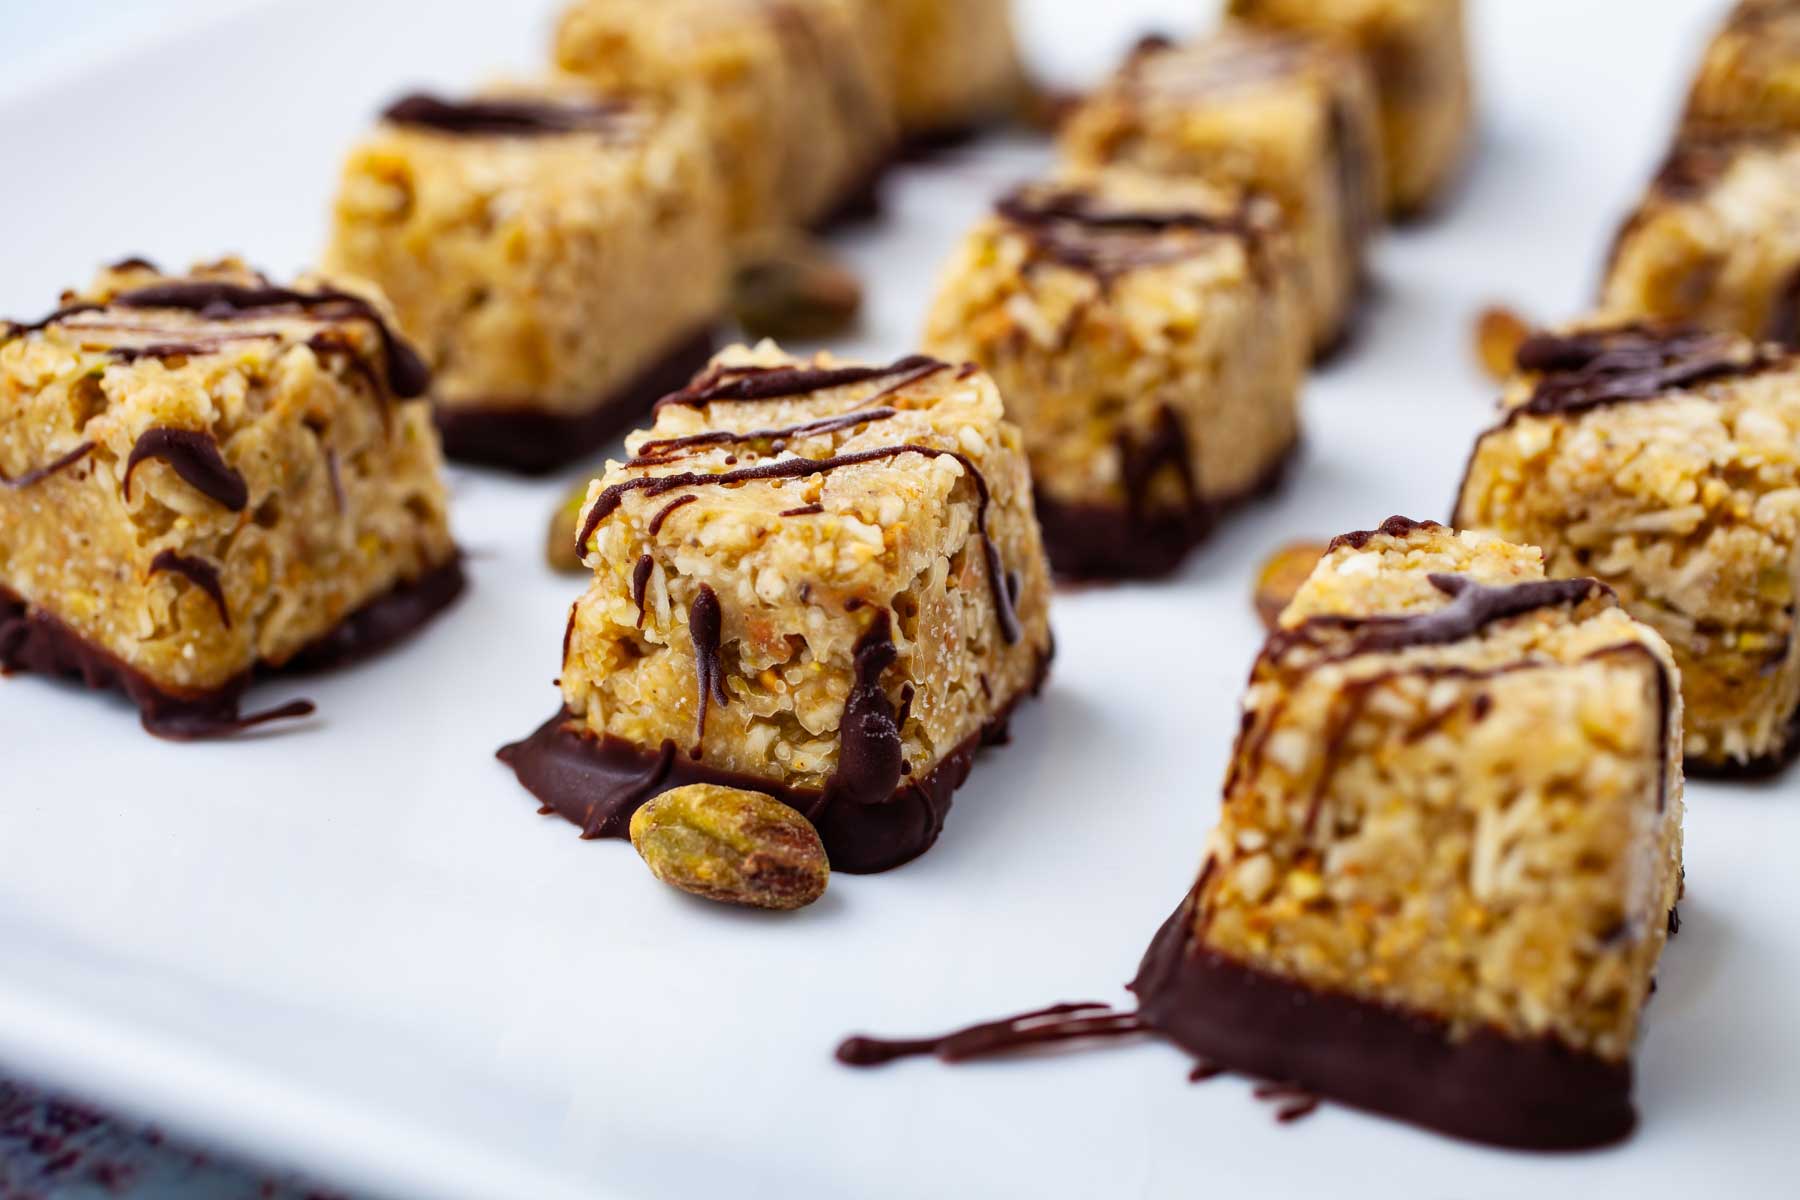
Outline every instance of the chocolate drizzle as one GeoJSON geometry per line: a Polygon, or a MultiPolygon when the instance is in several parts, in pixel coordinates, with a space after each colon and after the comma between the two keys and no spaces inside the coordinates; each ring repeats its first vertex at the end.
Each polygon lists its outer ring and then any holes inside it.
{"type": "Polygon", "coordinates": [[[224,626],[229,629],[233,626],[217,567],[207,560],[181,554],[173,550],[165,549],[156,554],[150,565],[149,573],[153,575],[164,572],[179,574],[201,589],[211,600],[224,626]]]}
{"type": "Polygon", "coordinates": [[[783,367],[731,367],[716,369],[686,389],[661,398],[656,407],[673,406],[699,407],[719,402],[744,402],[791,398],[831,389],[913,372],[925,367],[944,365],[929,356],[913,355],[884,366],[859,366],[835,368],[783,367]]]}
{"type": "Polygon", "coordinates": [[[456,102],[423,93],[412,93],[391,104],[380,116],[388,123],[453,135],[472,136],[479,135],[525,137],[582,133],[608,133],[617,130],[620,117],[631,110],[625,102],[566,102],[543,100],[494,98],[456,102]]]}
{"type": "Polygon", "coordinates": [[[697,760],[702,757],[706,722],[709,710],[709,702],[715,699],[721,708],[730,705],[720,655],[722,632],[722,610],[716,594],[710,586],[701,584],[689,610],[689,631],[695,659],[697,691],[695,740],[689,756],[697,760]]]}
{"type": "Polygon", "coordinates": [[[1006,644],[1016,644],[1023,635],[1005,579],[1004,564],[989,532],[988,517],[992,497],[985,476],[973,462],[960,452],[910,443],[873,448],[823,459],[792,458],[716,473],[685,472],[659,476],[644,476],[623,480],[604,489],[590,507],[576,543],[578,555],[585,557],[586,547],[601,523],[620,507],[626,495],[637,491],[652,499],[684,487],[721,486],[744,482],[804,478],[828,473],[846,467],[890,459],[911,452],[930,458],[947,457],[955,459],[965,469],[978,492],[976,527],[982,545],[997,620],[1006,644]]]}
{"type": "Polygon", "coordinates": [[[225,462],[215,438],[207,432],[158,426],[147,430],[138,438],[128,458],[121,486],[125,500],[130,501],[133,475],[140,464],[148,459],[158,459],[168,464],[182,480],[229,511],[242,512],[249,502],[248,488],[243,476],[225,462]]]}
{"type": "Polygon", "coordinates": [[[1072,186],[1050,188],[1028,184],[1006,195],[995,208],[998,215],[1028,239],[1034,259],[1093,275],[1105,285],[1121,274],[1189,259],[1204,251],[1207,241],[1167,236],[1181,233],[1240,239],[1253,255],[1261,248],[1262,234],[1245,206],[1226,216],[1185,210],[1151,211],[1111,209],[1093,192],[1072,186]]]}
{"type": "Polygon", "coordinates": [[[677,498],[654,515],[647,528],[649,535],[653,537],[660,533],[665,523],[674,512],[688,504],[696,502],[698,497],[690,493],[677,498]]]}
{"type": "Polygon", "coordinates": [[[1615,328],[1563,335],[1537,334],[1526,339],[1517,353],[1518,369],[1540,375],[1530,399],[1507,412],[1503,427],[1524,415],[1557,415],[1577,413],[1614,404],[1655,399],[1673,391],[1731,378],[1750,376],[1780,364],[1782,358],[1733,336],[1686,327],[1661,328],[1634,324],[1615,328]]]}
{"type": "Polygon", "coordinates": [[[853,649],[853,682],[840,720],[838,765],[826,789],[826,804],[878,805],[889,801],[901,782],[903,762],[903,741],[894,709],[881,683],[882,675],[897,659],[889,610],[880,609],[853,649]]]}
{"type": "Polygon", "coordinates": [[[786,427],[755,430],[741,433],[723,430],[650,441],[643,444],[628,466],[663,465],[689,449],[760,442],[783,442],[834,433],[890,419],[897,415],[897,410],[883,407],[856,411],[838,416],[786,427]]]}
{"type": "Polygon", "coordinates": [[[646,617],[647,587],[652,575],[655,563],[653,557],[646,553],[641,556],[634,565],[631,589],[632,598],[638,613],[636,627],[642,630],[646,617]]]}
{"type": "Polygon", "coordinates": [[[1200,493],[1193,466],[1193,457],[1186,430],[1179,417],[1169,405],[1159,406],[1154,429],[1150,437],[1140,444],[1133,441],[1128,430],[1121,429],[1116,444],[1121,466],[1121,481],[1125,490],[1130,514],[1135,521],[1147,522],[1152,516],[1152,489],[1157,478],[1166,470],[1173,470],[1180,484],[1186,506],[1191,509],[1199,503],[1200,493]]]}
{"type": "Polygon", "coordinates": [[[206,320],[224,321],[271,310],[296,308],[312,317],[328,320],[338,316],[368,321],[375,329],[383,346],[389,391],[399,399],[411,399],[424,395],[431,385],[431,372],[412,347],[396,334],[379,311],[365,298],[334,289],[307,292],[265,285],[252,286],[214,281],[187,280],[167,282],[125,292],[113,297],[108,306],[132,309],[169,309],[193,311],[206,320]]]}
{"type": "Polygon", "coordinates": [[[10,477],[0,470],[0,487],[16,490],[22,490],[31,487],[56,474],[73,466],[84,459],[95,450],[96,444],[90,441],[85,441],[44,466],[28,470],[17,477],[10,477]]]}
{"type": "Polygon", "coordinates": [[[1613,596],[1612,590],[1596,579],[1543,580],[1502,586],[1483,585],[1464,575],[1434,573],[1427,577],[1432,586],[1452,599],[1452,603],[1430,611],[1400,616],[1349,617],[1330,613],[1311,617],[1294,627],[1279,630],[1270,638],[1266,654],[1277,659],[1296,645],[1317,645],[1316,633],[1324,628],[1349,632],[1349,644],[1339,651],[1340,656],[1394,652],[1426,646],[1442,645],[1470,638],[1491,624],[1545,608],[1579,604],[1597,595],[1613,596]]]}
{"type": "Polygon", "coordinates": [[[838,1062],[855,1067],[872,1067],[915,1056],[933,1056],[946,1063],[957,1063],[1054,1043],[1128,1036],[1148,1032],[1136,1013],[1115,1011],[1110,1005],[1098,1003],[1064,1003],[1001,1020],[979,1024],[945,1035],[914,1039],[889,1039],[858,1035],[844,1039],[834,1052],[838,1062]]]}

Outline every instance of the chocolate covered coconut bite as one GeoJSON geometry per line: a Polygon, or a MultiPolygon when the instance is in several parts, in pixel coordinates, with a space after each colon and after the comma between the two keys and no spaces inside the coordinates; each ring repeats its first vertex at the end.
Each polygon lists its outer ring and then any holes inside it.
{"type": "Polygon", "coordinates": [[[1506,391],[1501,422],[1478,439],[1463,485],[1454,521],[1542,547],[1552,576],[1596,576],[1615,589],[1625,607],[1668,639],[1681,670],[1690,773],[1768,773],[1786,764],[1797,751],[1796,714],[1800,709],[1800,639],[1795,638],[1794,609],[1800,578],[1800,364],[1778,351],[1729,334],[1642,324],[1603,324],[1530,338],[1518,352],[1519,375],[1506,391]]]}
{"type": "Polygon", "coordinates": [[[231,260],[170,276],[137,259],[107,270],[41,321],[0,323],[0,669],[72,677],[122,691],[139,707],[146,730],[170,738],[204,738],[311,709],[303,703],[245,717],[239,702],[257,671],[332,664],[380,649],[429,619],[460,592],[463,577],[448,527],[438,444],[425,401],[430,373],[395,332],[380,301],[315,278],[283,287],[231,260]]]}
{"type": "Polygon", "coordinates": [[[1311,346],[1291,248],[1273,203],[1196,184],[1111,169],[1088,180],[1031,185],[1013,192],[964,241],[945,275],[928,324],[927,349],[948,359],[976,361],[993,377],[1024,436],[1048,553],[1058,573],[1073,577],[1152,576],[1172,570],[1228,508],[1274,485],[1298,440],[1298,397],[1311,346]]]}
{"type": "Polygon", "coordinates": [[[1153,38],[1141,44],[1117,75],[1079,106],[1063,128],[1061,146],[1068,168],[1081,174],[1119,166],[1265,194],[1280,206],[1298,254],[1313,343],[1322,352],[1342,341],[1362,285],[1368,242],[1379,224],[1382,196],[1381,151],[1372,84],[1360,59],[1334,44],[1306,38],[1238,29],[1181,46],[1153,38]]]}
{"type": "Polygon", "coordinates": [[[698,126],[687,116],[634,100],[602,97],[561,80],[500,88],[476,99],[452,100],[419,94],[397,101],[347,161],[339,191],[328,263],[334,272],[373,280],[390,297],[402,325],[436,371],[434,399],[447,453],[458,459],[528,472],[545,471],[583,457],[631,426],[661,393],[680,385],[709,358],[728,276],[725,235],[709,156],[698,126]]]}
{"type": "Polygon", "coordinates": [[[556,31],[555,56],[558,66],[607,90],[657,98],[697,114],[724,190],[729,229],[739,241],[785,226],[819,226],[868,209],[876,176],[891,156],[894,134],[893,100],[884,67],[875,57],[875,28],[857,0],[658,0],[578,0],[564,12],[556,31]]]}
{"type": "Polygon", "coordinates": [[[1680,888],[1682,799],[1680,700],[1668,647],[1594,579],[1551,580],[1536,549],[1396,518],[1374,531],[1338,538],[1281,618],[1253,669],[1222,807],[1196,884],[1153,941],[1134,983],[1137,1012],[1068,1005],[940,1039],[850,1039],[838,1057],[860,1066],[927,1051],[951,1060],[1050,1041],[1153,1032],[1198,1055],[1205,1071],[1228,1069],[1273,1082],[1258,1093],[1290,1101],[1284,1120],[1330,1098],[1477,1142],[1533,1149],[1570,1149],[1616,1142],[1634,1128],[1631,1056],[1680,888]]]}
{"type": "Polygon", "coordinates": [[[623,837],[634,810],[655,794],[689,783],[716,783],[766,792],[801,812],[820,830],[833,870],[857,873],[896,867],[930,848],[979,747],[1002,738],[1011,709],[1039,688],[1049,661],[1048,582],[1018,430],[1005,421],[995,385],[975,368],[918,356],[879,366],[793,359],[769,347],[726,352],[688,388],[659,402],[654,425],[628,438],[629,461],[612,463],[592,485],[577,538],[594,583],[570,614],[561,673],[562,710],[529,739],[500,753],[532,793],[591,837],[623,837]]]}
{"type": "Polygon", "coordinates": [[[1602,309],[1611,316],[1689,323],[1800,347],[1800,136],[1770,135],[1765,137],[1691,141],[1675,149],[1616,239],[1603,289],[1602,309]]]}
{"type": "Polygon", "coordinates": [[[1365,58],[1378,93],[1389,212],[1403,219],[1429,210],[1459,173],[1472,136],[1473,96],[1463,0],[1230,0],[1228,11],[1233,19],[1259,28],[1341,39],[1365,58]]]}

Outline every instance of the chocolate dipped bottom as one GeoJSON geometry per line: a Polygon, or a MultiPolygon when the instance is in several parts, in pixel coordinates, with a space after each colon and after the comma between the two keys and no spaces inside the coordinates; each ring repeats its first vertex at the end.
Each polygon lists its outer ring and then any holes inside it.
{"type": "Polygon", "coordinates": [[[697,331],[628,383],[598,398],[580,414],[561,414],[515,404],[479,403],[435,406],[434,415],[446,455],[453,460],[531,475],[545,474],[588,457],[632,428],[660,397],[684,387],[695,374],[705,368],[716,347],[711,328],[697,331]]]}
{"type": "MultiPolygon", "coordinates": [[[[503,747],[496,755],[540,803],[542,815],[559,815],[581,829],[583,839],[627,839],[631,816],[653,797],[688,784],[707,783],[762,792],[805,815],[819,832],[833,871],[870,875],[902,866],[930,849],[942,832],[956,790],[966,781],[981,748],[1007,743],[1010,717],[1017,704],[1039,690],[1050,666],[1048,657],[1041,660],[1035,685],[1006,704],[983,728],[950,751],[930,771],[901,777],[897,760],[893,765],[898,784],[872,795],[871,776],[887,777],[886,770],[868,760],[882,758],[892,724],[875,721],[871,739],[867,698],[858,708],[858,691],[847,702],[844,737],[856,748],[843,751],[843,768],[825,791],[790,789],[769,779],[713,768],[670,741],[653,751],[618,738],[596,738],[563,710],[523,741],[503,747]]],[[[897,731],[890,744],[898,750],[897,731]]]]}
{"type": "MultiPolygon", "coordinates": [[[[339,625],[281,665],[264,664],[213,690],[184,693],[167,690],[121,659],[83,637],[74,629],[0,585],[0,673],[25,672],[78,681],[90,689],[119,691],[139,709],[143,729],[155,736],[179,742],[223,737],[275,721],[311,716],[316,709],[310,701],[294,701],[260,713],[242,714],[242,702],[251,685],[258,680],[336,669],[372,656],[402,641],[452,604],[467,586],[460,558],[452,560],[416,579],[405,582],[346,617],[339,625]]],[[[185,567],[165,566],[159,569],[198,570],[192,563],[185,567]]]]}

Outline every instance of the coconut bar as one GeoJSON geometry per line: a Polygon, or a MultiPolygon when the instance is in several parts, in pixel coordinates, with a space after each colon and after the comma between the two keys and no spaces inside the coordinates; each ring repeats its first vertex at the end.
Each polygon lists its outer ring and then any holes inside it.
{"type": "Polygon", "coordinates": [[[1381,154],[1373,90],[1361,60],[1333,45],[1295,36],[1237,30],[1183,46],[1147,38],[1117,75],[1077,109],[1063,128],[1062,149],[1070,169],[1081,173],[1119,166],[1263,193],[1279,204],[1296,244],[1314,346],[1323,352],[1343,340],[1363,279],[1367,244],[1379,221],[1382,183],[1381,154]]]}
{"type": "Polygon", "coordinates": [[[70,676],[127,693],[150,732],[177,739],[223,734],[274,716],[304,715],[306,704],[241,718],[240,699],[258,671],[328,665],[376,650],[423,623],[457,596],[463,578],[447,524],[439,447],[424,397],[430,375],[373,299],[315,279],[284,288],[230,260],[175,277],[129,259],[36,323],[0,323],[0,670],[70,676]]]}
{"type": "Polygon", "coordinates": [[[1800,88],[1795,70],[1800,66],[1800,4],[1792,0],[1744,0],[1734,8],[1705,51],[1690,91],[1678,138],[1682,139],[1800,131],[1800,88]]]}
{"type": "Polygon", "coordinates": [[[764,791],[801,812],[819,829],[835,871],[871,872],[902,864],[931,846],[978,747],[1001,739],[1012,707],[1038,689],[1049,661],[1048,580],[1018,430],[1004,420],[996,387],[978,370],[916,355],[882,367],[790,358],[767,345],[727,352],[689,388],[662,400],[653,426],[628,438],[629,461],[613,463],[591,486],[577,542],[595,580],[570,613],[561,672],[562,710],[529,739],[500,752],[532,794],[593,837],[623,837],[634,809],[657,793],[696,781],[764,791]]]}
{"type": "Polygon", "coordinates": [[[958,142],[1017,110],[1024,86],[1010,0],[858,0],[874,16],[891,79],[891,85],[902,134],[910,146],[921,149],[958,142]]]}
{"type": "Polygon", "coordinates": [[[1604,284],[1602,306],[1607,315],[1689,323],[1800,347],[1800,136],[1774,135],[1769,137],[1687,142],[1674,152],[1618,235],[1604,284]]]}
{"type": "Polygon", "coordinates": [[[821,226],[870,209],[875,178],[891,156],[894,133],[893,102],[884,64],[875,58],[874,30],[857,0],[654,0],[578,0],[561,16],[554,43],[558,66],[608,90],[656,97],[697,114],[725,191],[729,228],[740,241],[786,226],[821,226]]]}
{"type": "Polygon", "coordinates": [[[1546,1149],[1604,1145],[1632,1130],[1632,1050],[1681,884],[1680,700],[1668,647],[1594,579],[1548,580],[1536,549],[1395,518],[1375,532],[1340,537],[1289,607],[1254,667],[1222,806],[1197,884],[1152,944],[1134,984],[1144,1023],[1212,1063],[1483,1143],[1546,1149]]]}
{"type": "Polygon", "coordinates": [[[637,102],[603,99],[557,82],[459,102],[415,94],[388,107],[378,129],[353,152],[343,172],[328,263],[334,272],[371,279],[390,297],[403,326],[436,371],[437,417],[448,453],[458,460],[541,473],[583,456],[630,428],[662,393],[679,386],[706,362],[713,348],[710,329],[724,305],[726,244],[709,160],[694,122],[637,102]]]}
{"type": "Polygon", "coordinates": [[[1800,365],[1773,349],[1728,334],[1635,324],[1609,324],[1528,339],[1517,356],[1521,375],[1507,390],[1502,421],[1478,439],[1460,495],[1455,522],[1542,547],[1553,576],[1597,576],[1615,589],[1628,609],[1667,638],[1680,665],[1687,717],[1686,744],[1690,773],[1761,774],[1778,770],[1797,752],[1796,714],[1800,709],[1800,640],[1795,637],[1794,609],[1800,561],[1800,365]]]}
{"type": "Polygon", "coordinates": [[[1032,185],[1015,191],[966,239],[947,272],[929,323],[926,349],[943,357],[978,362],[994,379],[1025,438],[1048,553],[1058,573],[1071,577],[1152,576],[1172,570],[1230,506],[1273,487],[1298,440],[1298,394],[1310,353],[1309,331],[1296,286],[1294,261],[1275,206],[1265,200],[1120,170],[1106,172],[1087,182],[1032,185]]]}
{"type": "Polygon", "coordinates": [[[1469,144],[1473,118],[1473,99],[1463,0],[1230,0],[1229,16],[1241,22],[1261,28],[1341,39],[1360,53],[1370,68],[1378,94],[1386,176],[1386,193],[1390,212],[1402,218],[1420,215],[1434,204],[1459,172],[1469,144]]]}

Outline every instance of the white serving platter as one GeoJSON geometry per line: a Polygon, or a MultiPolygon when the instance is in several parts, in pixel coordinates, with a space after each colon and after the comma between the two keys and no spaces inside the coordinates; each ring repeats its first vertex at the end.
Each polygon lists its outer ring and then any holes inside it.
{"type": "MultiPolygon", "coordinates": [[[[541,527],[559,485],[456,472],[456,525],[474,571],[471,594],[424,637],[364,669],[269,692],[312,696],[321,716],[302,727],[221,744],[176,747],[146,738],[124,703],[26,677],[0,681],[0,1063],[201,1136],[379,1194],[428,1197],[1405,1196],[1792,1195],[1791,1142],[1800,1107],[1800,930],[1800,774],[1774,786],[1691,788],[1685,928],[1666,956],[1639,1063],[1640,1133],[1611,1152],[1549,1158],[1476,1149],[1336,1107],[1286,1127],[1235,1078],[1190,1087],[1180,1052],[1151,1043],[949,1069],[927,1061],[856,1074],[831,1062],[846,1031],[929,1032],[1062,999],[1113,999],[1196,869],[1259,634],[1245,594],[1258,557],[1282,539],[1372,526],[1392,512],[1441,517],[1492,396],[1468,349],[1473,312],[1495,298],[1551,319],[1586,302],[1613,223],[1656,163],[1686,76],[1722,0],[1475,0],[1485,118],[1480,160],[1445,218],[1387,238],[1363,340],[1308,390],[1305,458],[1284,493],[1235,520],[1172,583],[1059,593],[1053,615],[1061,653],[1045,697],[1018,714],[1013,745],[985,756],[929,856],[885,877],[836,879],[822,904],[784,920],[718,910],[655,885],[624,845],[582,843],[562,821],[542,818],[491,753],[549,713],[564,611],[578,587],[542,565],[541,527]]],[[[175,263],[232,249],[286,272],[317,251],[339,156],[383,99],[417,82],[452,86],[539,60],[550,6],[477,0],[260,0],[0,86],[1,313],[31,317],[97,264],[135,251],[175,263]]],[[[848,352],[890,357],[912,349],[938,262],[995,191],[1043,162],[1042,146],[996,142],[894,178],[886,222],[841,241],[873,286],[872,311],[848,352]]],[[[1090,77],[1148,26],[1198,30],[1209,6],[1174,0],[1025,0],[1032,54],[1058,79],[1090,77]]]]}

